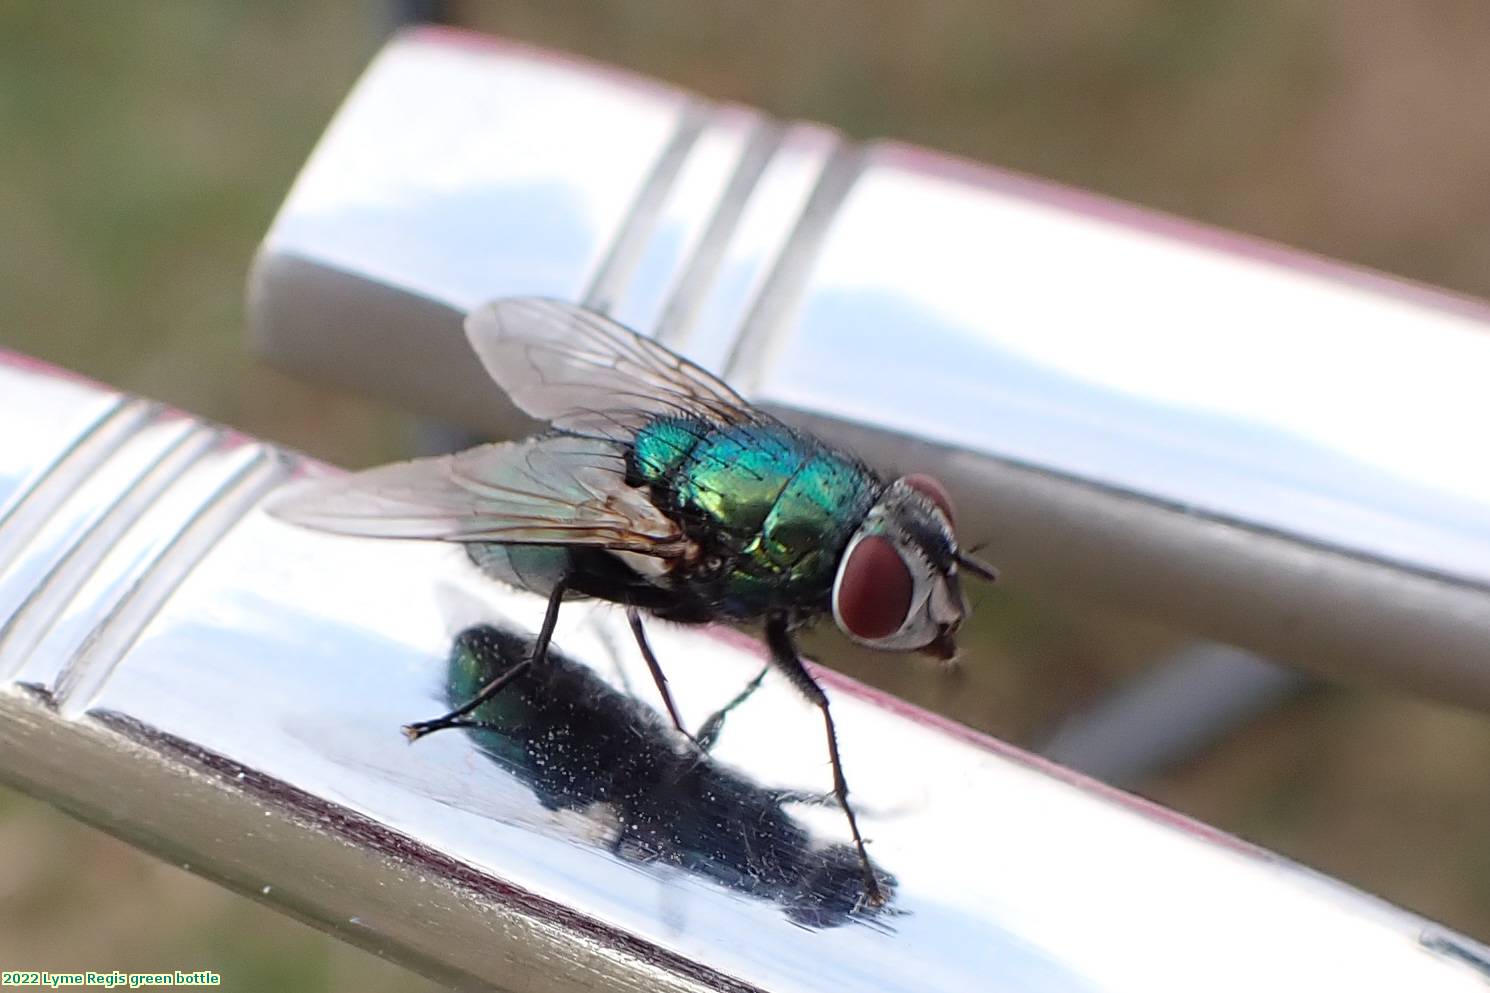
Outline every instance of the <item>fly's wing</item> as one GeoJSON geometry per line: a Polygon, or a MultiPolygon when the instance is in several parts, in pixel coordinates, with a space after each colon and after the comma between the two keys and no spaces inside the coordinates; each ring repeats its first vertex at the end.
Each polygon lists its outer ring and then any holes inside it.
{"type": "Polygon", "coordinates": [[[626,456],[636,431],[659,416],[679,415],[713,424],[759,424],[771,422],[718,379],[664,347],[589,310],[537,297],[498,300],[473,312],[466,320],[467,337],[489,373],[525,412],[551,422],[560,433],[522,442],[484,446],[450,456],[415,460],[297,486],[269,506],[275,516],[313,528],[351,535],[513,544],[580,544],[674,560],[693,550],[677,524],[651,504],[644,490],[626,484],[626,456]]]}
{"type": "Polygon", "coordinates": [[[659,416],[681,415],[724,424],[759,423],[768,420],[723,382],[667,348],[596,313],[571,304],[539,298],[507,298],[490,303],[472,312],[464,322],[468,339],[487,370],[520,409],[565,431],[628,442],[641,426],[659,416]]]}
{"type": "Polygon", "coordinates": [[[665,559],[683,556],[690,547],[676,524],[654,507],[643,492],[625,483],[625,453],[617,444],[601,439],[554,435],[517,442],[485,445],[455,454],[386,465],[345,476],[311,480],[292,486],[267,506],[270,513],[292,523],[344,535],[521,544],[574,544],[637,552],[665,559]]]}

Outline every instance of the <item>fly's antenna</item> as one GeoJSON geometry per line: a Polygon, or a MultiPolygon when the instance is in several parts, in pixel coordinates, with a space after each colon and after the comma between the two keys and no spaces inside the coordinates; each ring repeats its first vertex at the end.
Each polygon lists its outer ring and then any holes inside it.
{"type": "Polygon", "coordinates": [[[965,569],[974,575],[990,583],[998,582],[999,573],[996,568],[974,557],[971,552],[965,553],[960,551],[955,554],[955,560],[961,568],[965,569]]]}

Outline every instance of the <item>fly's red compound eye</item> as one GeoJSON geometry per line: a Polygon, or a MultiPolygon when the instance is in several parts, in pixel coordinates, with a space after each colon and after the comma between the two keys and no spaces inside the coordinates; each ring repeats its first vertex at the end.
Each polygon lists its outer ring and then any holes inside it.
{"type": "Polygon", "coordinates": [[[868,641],[883,639],[897,632],[905,622],[910,609],[913,583],[910,573],[894,546],[888,539],[878,536],[862,538],[854,547],[843,569],[836,593],[836,613],[845,630],[856,637],[868,641]]]}
{"type": "Polygon", "coordinates": [[[955,525],[955,518],[952,501],[947,491],[939,481],[930,475],[917,473],[903,477],[903,482],[932,501],[945,515],[949,524],[955,525]]]}

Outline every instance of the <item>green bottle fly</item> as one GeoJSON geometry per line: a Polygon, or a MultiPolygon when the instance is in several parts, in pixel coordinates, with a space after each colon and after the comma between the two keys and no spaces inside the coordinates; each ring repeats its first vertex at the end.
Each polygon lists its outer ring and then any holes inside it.
{"type": "Polygon", "coordinates": [[[966,609],[959,583],[960,569],[991,581],[995,572],[957,548],[950,498],[934,478],[912,474],[887,483],[861,462],[753,407],[720,380],[656,343],[588,310],[551,300],[506,298],[470,314],[466,334],[477,356],[518,407],[552,426],[545,435],[308,483],[275,502],[273,513],[295,523],[343,534],[461,542],[487,574],[548,598],[548,610],[530,655],[447,715],[406,727],[411,738],[453,726],[529,668],[544,663],[561,604],[568,598],[591,597],[621,604],[675,726],[691,742],[643,631],[643,614],[685,623],[762,620],[771,662],[822,710],[837,797],[847,816],[870,904],[883,903],[885,893],[867,856],[846,790],[828,698],[798,656],[792,632],[825,614],[851,639],[871,647],[951,658],[966,609]]]}

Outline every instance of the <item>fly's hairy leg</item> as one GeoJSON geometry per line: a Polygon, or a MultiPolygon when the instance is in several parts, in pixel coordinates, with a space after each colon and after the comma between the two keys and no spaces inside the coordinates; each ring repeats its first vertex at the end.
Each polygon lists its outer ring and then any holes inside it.
{"type": "Polygon", "coordinates": [[[453,727],[473,726],[463,718],[481,705],[494,697],[513,681],[534,666],[541,666],[546,662],[549,647],[566,586],[562,580],[554,585],[550,594],[544,619],[530,656],[489,681],[466,703],[437,718],[405,725],[402,730],[411,743],[435,731],[453,727]]]}
{"type": "Polygon", "coordinates": [[[647,640],[639,611],[634,607],[627,607],[627,617],[638,646],[649,669],[669,715],[676,730],[693,744],[699,744],[683,726],[679,712],[671,695],[666,677],[647,640]]]}
{"type": "Polygon", "coordinates": [[[769,670],[768,665],[743,688],[739,694],[704,721],[697,735],[697,742],[701,750],[708,752],[713,748],[723,730],[724,722],[730,713],[749,699],[761,686],[765,676],[769,670]]]}
{"type": "Polygon", "coordinates": [[[886,901],[886,896],[873,869],[852,808],[848,799],[848,789],[841,765],[835,726],[826,694],[804,666],[791,637],[788,620],[785,615],[777,614],[767,621],[765,632],[773,663],[823,714],[834,783],[834,794],[846,815],[860,860],[865,884],[865,901],[872,906],[882,906],[886,901]]]}

